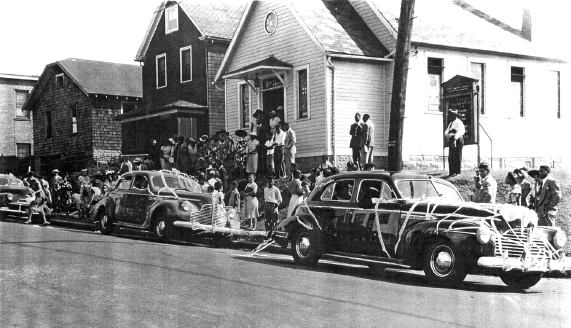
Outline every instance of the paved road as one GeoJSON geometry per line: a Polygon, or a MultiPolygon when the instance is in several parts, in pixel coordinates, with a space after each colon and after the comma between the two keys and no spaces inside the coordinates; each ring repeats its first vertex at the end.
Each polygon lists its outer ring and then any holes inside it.
{"type": "Polygon", "coordinates": [[[94,232],[52,227],[29,226],[13,222],[0,222],[0,327],[250,327],[535,327],[571,327],[571,279],[545,279],[529,291],[522,293],[509,291],[497,277],[469,276],[466,283],[458,289],[437,288],[427,285],[422,273],[409,271],[391,271],[381,276],[364,267],[322,262],[314,268],[308,269],[294,265],[290,256],[265,253],[252,259],[247,251],[180,244],[160,244],[141,239],[100,235],[94,232]]]}

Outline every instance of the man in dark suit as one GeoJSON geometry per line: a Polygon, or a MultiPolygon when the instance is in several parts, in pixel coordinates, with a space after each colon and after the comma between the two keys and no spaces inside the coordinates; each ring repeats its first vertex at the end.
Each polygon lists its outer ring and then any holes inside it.
{"type": "Polygon", "coordinates": [[[355,163],[360,170],[365,163],[361,163],[361,150],[364,146],[366,141],[366,131],[364,127],[367,127],[361,121],[361,114],[356,112],[355,117],[355,123],[352,124],[350,130],[351,139],[350,142],[350,148],[352,149],[352,153],[353,163],[355,163]]]}
{"type": "Polygon", "coordinates": [[[550,176],[550,167],[546,165],[542,165],[539,169],[539,177],[541,179],[541,187],[539,190],[539,195],[535,195],[535,209],[538,216],[538,225],[543,226],[555,226],[555,219],[561,196],[560,186],[557,180],[550,176]]]}

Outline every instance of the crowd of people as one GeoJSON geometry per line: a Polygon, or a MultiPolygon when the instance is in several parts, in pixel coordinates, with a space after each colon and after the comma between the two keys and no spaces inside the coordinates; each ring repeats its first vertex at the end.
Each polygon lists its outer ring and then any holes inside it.
{"type": "MultiPolygon", "coordinates": [[[[545,226],[555,226],[555,220],[561,197],[561,193],[559,182],[550,175],[552,169],[547,165],[541,165],[538,170],[527,170],[526,168],[516,169],[512,172],[508,173],[505,179],[505,183],[510,187],[505,199],[506,203],[518,206],[523,206],[536,211],[538,218],[538,225],[545,226]],[[532,182],[528,181],[528,177],[534,180],[532,182]]],[[[497,193],[497,182],[490,173],[490,165],[484,162],[479,165],[474,178],[477,190],[472,200],[477,203],[488,203],[495,204],[497,193]]]]}

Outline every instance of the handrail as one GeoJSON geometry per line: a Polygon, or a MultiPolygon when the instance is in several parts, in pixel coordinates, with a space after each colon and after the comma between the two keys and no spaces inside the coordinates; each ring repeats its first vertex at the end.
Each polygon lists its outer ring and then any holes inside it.
{"type": "MultiPolygon", "coordinates": [[[[488,137],[490,141],[490,168],[493,168],[493,142],[491,137],[490,136],[481,124],[479,124],[479,125],[488,137]]],[[[479,163],[478,164],[479,166],[479,163]]]]}

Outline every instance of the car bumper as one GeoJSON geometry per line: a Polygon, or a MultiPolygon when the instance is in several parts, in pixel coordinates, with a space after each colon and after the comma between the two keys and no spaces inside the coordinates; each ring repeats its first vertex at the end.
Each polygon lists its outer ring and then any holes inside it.
{"type": "Polygon", "coordinates": [[[526,272],[547,272],[558,271],[560,272],[571,271],[571,261],[564,256],[563,256],[558,260],[543,258],[536,258],[530,257],[529,259],[519,258],[484,257],[480,257],[477,263],[479,267],[490,269],[499,269],[505,271],[510,271],[510,270],[526,272]]]}

